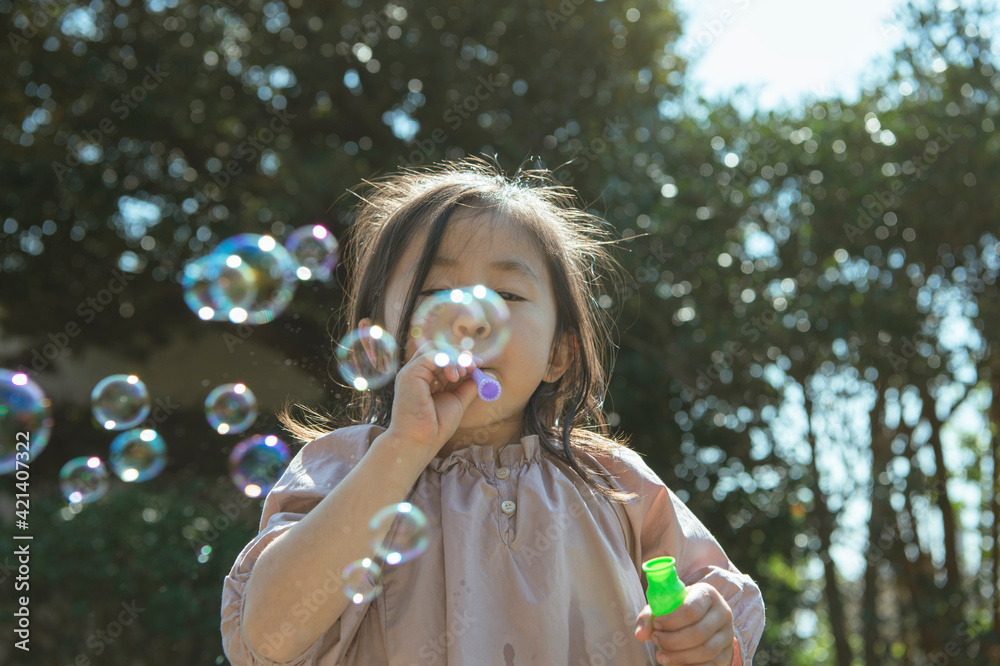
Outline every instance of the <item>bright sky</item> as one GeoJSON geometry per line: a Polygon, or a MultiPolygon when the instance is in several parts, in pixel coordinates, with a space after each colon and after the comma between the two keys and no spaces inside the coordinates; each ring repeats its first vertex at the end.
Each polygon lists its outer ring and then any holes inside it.
{"type": "MultiPolygon", "coordinates": [[[[864,81],[878,78],[874,63],[879,56],[887,60],[905,33],[895,17],[905,3],[900,0],[675,0],[675,6],[685,19],[679,50],[689,61],[688,84],[693,85],[708,99],[714,100],[727,96],[742,85],[755,94],[758,108],[769,110],[797,104],[803,100],[838,96],[851,101],[856,100],[864,81]]],[[[954,4],[954,0],[938,0],[942,6],[954,4]]]]}

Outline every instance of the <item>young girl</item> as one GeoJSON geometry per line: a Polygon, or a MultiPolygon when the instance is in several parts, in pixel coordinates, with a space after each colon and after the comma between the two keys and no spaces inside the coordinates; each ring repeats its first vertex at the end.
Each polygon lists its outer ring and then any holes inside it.
{"type": "Polygon", "coordinates": [[[392,334],[404,352],[393,384],[361,394],[356,424],[325,433],[285,420],[309,443],[300,450],[265,500],[259,535],[242,550],[224,583],[221,626],[225,653],[234,665],[467,665],[750,664],[764,625],[764,609],[758,586],[735,568],[712,535],[634,451],[610,439],[601,407],[606,383],[601,361],[610,330],[595,300],[604,274],[612,274],[599,219],[573,207],[574,195],[544,171],[523,172],[513,181],[480,159],[469,159],[419,171],[412,170],[377,181],[362,199],[350,239],[356,277],[348,305],[351,328],[379,325],[392,334]],[[503,352],[480,369],[502,384],[499,400],[481,401],[467,367],[437,367],[428,344],[418,348],[408,331],[416,305],[436,291],[482,284],[504,297],[510,311],[511,337],[503,352]],[[343,594],[341,572],[351,562],[371,555],[372,539],[392,538],[388,527],[374,535],[367,524],[378,510],[407,500],[427,515],[431,535],[429,548],[414,560],[382,567],[380,595],[357,606],[343,594]],[[653,621],[645,596],[644,560],[672,555],[688,593],[681,607],[653,621]]]}

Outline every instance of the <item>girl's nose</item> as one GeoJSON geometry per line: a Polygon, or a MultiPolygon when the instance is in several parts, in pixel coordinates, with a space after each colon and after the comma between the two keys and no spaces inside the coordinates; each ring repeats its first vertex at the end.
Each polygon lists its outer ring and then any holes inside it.
{"type": "Polygon", "coordinates": [[[460,343],[469,337],[473,343],[489,337],[491,330],[490,324],[479,307],[474,310],[467,308],[463,308],[463,310],[455,319],[453,323],[453,331],[460,343]]]}

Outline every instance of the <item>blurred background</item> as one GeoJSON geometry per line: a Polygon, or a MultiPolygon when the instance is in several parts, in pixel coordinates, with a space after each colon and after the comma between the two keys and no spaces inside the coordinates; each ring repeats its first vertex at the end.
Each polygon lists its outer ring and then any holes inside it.
{"type": "MultiPolygon", "coordinates": [[[[16,528],[15,473],[0,476],[2,634],[11,638],[17,567],[12,535],[30,533],[30,655],[0,643],[0,664],[224,664],[218,626],[222,578],[257,529],[262,499],[247,497],[231,478],[227,456],[245,436],[283,434],[273,414],[286,400],[339,414],[351,397],[331,360],[331,341],[347,332],[338,316],[346,273],[298,283],[286,308],[265,324],[203,321],[184,301],[184,267],[236,233],[267,234],[281,246],[301,227],[322,224],[338,237],[352,224],[350,188],[381,173],[467,155],[488,155],[512,175],[520,166],[549,168],[614,228],[630,283],[598,300],[619,317],[617,362],[606,405],[612,423],[717,536],[736,565],[760,582],[768,624],[754,664],[1000,664],[998,597],[1000,492],[1000,325],[999,137],[996,8],[972,3],[792,3],[784,0],[465,2],[95,0],[89,3],[0,1],[4,66],[0,95],[0,366],[38,385],[51,403],[52,433],[30,462],[30,529],[16,528]],[[107,457],[114,436],[91,414],[90,391],[104,376],[140,376],[152,402],[151,422],[166,445],[166,468],[149,480],[128,483],[111,474],[103,497],[71,505],[59,488],[60,468],[72,458],[107,457]],[[206,422],[204,400],[214,386],[242,382],[255,392],[261,414],[243,434],[220,434],[206,422]]],[[[13,428],[3,428],[2,454],[14,458],[13,428]]]]}

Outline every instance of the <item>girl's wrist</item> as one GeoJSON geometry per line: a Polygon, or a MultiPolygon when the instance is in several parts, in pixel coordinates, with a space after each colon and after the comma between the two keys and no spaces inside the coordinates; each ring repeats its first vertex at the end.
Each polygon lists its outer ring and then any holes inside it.
{"type": "Polygon", "coordinates": [[[419,462],[423,468],[430,462],[444,444],[434,447],[420,444],[403,434],[396,431],[390,426],[383,433],[376,437],[372,444],[373,447],[377,446],[395,455],[397,462],[410,461],[419,462]]]}

